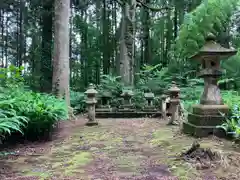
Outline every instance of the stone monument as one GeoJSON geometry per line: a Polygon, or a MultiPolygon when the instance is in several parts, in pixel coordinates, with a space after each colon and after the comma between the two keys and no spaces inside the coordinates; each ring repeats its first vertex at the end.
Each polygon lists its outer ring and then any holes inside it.
{"type": "Polygon", "coordinates": [[[94,88],[93,84],[90,84],[89,87],[85,93],[87,96],[86,102],[87,106],[87,110],[88,114],[87,113],[88,121],[86,124],[87,126],[91,126],[98,125],[98,121],[97,123],[96,118],[95,106],[97,102],[96,98],[96,94],[98,93],[94,88]]]}
{"type": "Polygon", "coordinates": [[[171,117],[169,122],[167,123],[170,125],[176,124],[174,123],[179,120],[179,110],[180,98],[179,96],[180,90],[177,86],[175,81],[173,81],[172,84],[171,88],[168,90],[170,95],[170,107],[171,117]]]}
{"type": "Polygon", "coordinates": [[[146,92],[145,94],[144,92],[144,98],[145,98],[147,102],[145,108],[144,106],[144,111],[151,112],[152,112],[156,111],[155,106],[154,108],[153,102],[155,95],[154,97],[154,93],[150,92],[146,92]]]}
{"type": "Polygon", "coordinates": [[[203,137],[213,133],[217,125],[223,124],[224,117],[220,113],[228,114],[228,106],[224,105],[217,82],[219,78],[222,74],[223,70],[220,69],[220,59],[226,59],[231,56],[235,55],[238,52],[234,49],[228,49],[223,47],[215,41],[215,37],[211,34],[206,38],[206,43],[200,50],[197,54],[191,58],[200,61],[202,65],[202,69],[198,76],[204,79],[204,90],[200,99],[200,104],[194,105],[192,107],[192,113],[189,113],[188,117],[188,121],[183,123],[183,132],[199,137],[203,137]]]}
{"type": "Polygon", "coordinates": [[[119,111],[124,112],[132,112],[134,111],[133,106],[131,102],[131,99],[133,95],[133,91],[131,90],[123,90],[121,95],[123,98],[123,104],[119,107],[119,111]]]}
{"type": "Polygon", "coordinates": [[[112,110],[109,104],[109,102],[112,96],[111,92],[104,91],[100,96],[100,105],[96,108],[96,112],[111,112],[112,110]]]}

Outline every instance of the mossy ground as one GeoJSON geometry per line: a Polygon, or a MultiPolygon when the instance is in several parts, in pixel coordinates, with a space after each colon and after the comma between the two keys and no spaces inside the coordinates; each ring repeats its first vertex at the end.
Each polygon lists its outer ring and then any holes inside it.
{"type": "MultiPolygon", "coordinates": [[[[81,179],[85,180],[98,178],[103,180],[113,179],[155,179],[159,178],[187,180],[196,179],[218,179],[222,178],[233,179],[240,179],[240,169],[238,168],[240,164],[240,154],[234,146],[230,142],[217,140],[219,139],[208,138],[200,140],[201,146],[210,148],[220,152],[225,157],[220,166],[205,170],[197,170],[194,165],[183,161],[177,160],[176,156],[186,149],[190,147],[194,139],[184,135],[179,132],[179,127],[165,126],[166,122],[156,119],[100,119],[99,126],[89,127],[78,125],[69,126],[64,129],[69,132],[66,136],[41,145],[44,148],[49,149],[40,153],[36,151],[36,146],[32,145],[32,152],[19,155],[15,158],[2,158],[1,163],[10,168],[5,172],[1,172],[1,179],[8,177],[28,177],[33,180],[33,177],[43,180],[58,179],[70,179],[74,180],[81,179]]],[[[76,121],[85,121],[82,117],[76,121]]],[[[17,153],[19,149],[11,150],[17,153]]]]}

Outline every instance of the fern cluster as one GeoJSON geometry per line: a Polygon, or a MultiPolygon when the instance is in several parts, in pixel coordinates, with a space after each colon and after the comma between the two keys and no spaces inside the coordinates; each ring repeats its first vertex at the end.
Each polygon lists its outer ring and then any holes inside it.
{"type": "Polygon", "coordinates": [[[85,111],[86,107],[85,102],[85,94],[82,92],[70,91],[70,100],[71,106],[74,110],[74,114],[77,114],[85,111]]]}
{"type": "Polygon", "coordinates": [[[65,102],[54,97],[49,95],[37,93],[28,90],[20,89],[5,89],[0,92],[0,134],[3,136],[13,133],[20,132],[25,135],[26,138],[32,138],[36,139],[46,135],[46,133],[51,132],[54,126],[58,120],[64,120],[68,118],[67,109],[65,102]]]}
{"type": "Polygon", "coordinates": [[[195,54],[200,48],[204,45],[205,39],[210,32],[216,35],[224,29],[229,22],[230,18],[234,12],[238,4],[239,0],[206,0],[193,11],[186,16],[184,22],[180,28],[179,34],[176,40],[176,55],[182,58],[188,58],[195,54]]]}

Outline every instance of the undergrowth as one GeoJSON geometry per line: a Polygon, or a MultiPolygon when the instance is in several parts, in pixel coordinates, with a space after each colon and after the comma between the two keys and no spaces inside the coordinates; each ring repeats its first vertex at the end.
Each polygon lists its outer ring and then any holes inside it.
{"type": "Polygon", "coordinates": [[[1,74],[0,103],[0,135],[3,137],[8,138],[13,134],[18,136],[21,133],[24,138],[35,140],[41,138],[45,136],[49,136],[57,122],[60,120],[64,120],[68,119],[67,108],[64,100],[58,99],[53,96],[45,94],[37,93],[27,89],[22,85],[24,84],[23,79],[20,75],[22,68],[19,68],[12,66],[8,68],[0,69],[1,74]]]}

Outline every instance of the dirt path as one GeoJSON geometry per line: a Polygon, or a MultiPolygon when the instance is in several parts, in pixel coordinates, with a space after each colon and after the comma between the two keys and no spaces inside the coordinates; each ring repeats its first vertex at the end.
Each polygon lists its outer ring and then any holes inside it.
{"type": "MultiPolygon", "coordinates": [[[[187,180],[193,178],[215,180],[213,174],[199,172],[189,164],[178,161],[174,157],[182,150],[191,144],[193,139],[180,135],[176,127],[166,127],[164,122],[157,119],[100,119],[100,126],[92,127],[84,127],[85,122],[84,118],[78,118],[78,120],[60,124],[60,131],[54,136],[54,140],[50,142],[23,145],[8,151],[8,155],[1,155],[1,162],[0,179],[32,180],[36,179],[53,180],[86,180],[90,179],[101,180],[156,180],[160,179],[164,180],[185,179],[187,180]]],[[[210,146],[219,146],[218,142],[213,145],[212,140],[206,140],[208,145],[210,141],[210,146]]],[[[233,172],[236,168],[228,169],[229,173],[233,172]]]]}

